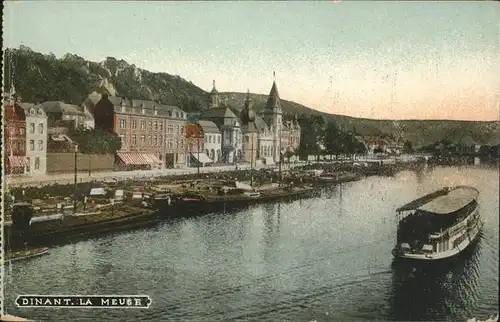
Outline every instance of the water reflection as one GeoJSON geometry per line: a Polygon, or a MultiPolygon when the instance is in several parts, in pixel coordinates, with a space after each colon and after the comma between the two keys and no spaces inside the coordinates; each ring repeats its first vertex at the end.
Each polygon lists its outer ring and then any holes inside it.
{"type": "Polygon", "coordinates": [[[392,291],[389,299],[390,305],[390,320],[403,321],[460,320],[466,320],[471,317],[478,298],[479,260],[481,253],[481,236],[477,241],[456,257],[437,262],[414,262],[394,260],[392,266],[393,270],[392,279],[392,291]]]}

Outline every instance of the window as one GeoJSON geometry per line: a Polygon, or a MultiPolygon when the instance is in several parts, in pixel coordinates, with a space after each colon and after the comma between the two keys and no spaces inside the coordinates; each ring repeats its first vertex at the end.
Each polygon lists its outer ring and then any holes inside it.
{"type": "Polygon", "coordinates": [[[154,124],[154,130],[158,130],[158,122],[155,121],[154,124]]]}
{"type": "Polygon", "coordinates": [[[126,142],[125,137],[124,135],[120,135],[121,144],[122,148],[126,147],[126,142]]]}
{"type": "Polygon", "coordinates": [[[154,136],[153,138],[153,142],[154,146],[157,146],[158,144],[157,136],[154,136]]]}
{"type": "Polygon", "coordinates": [[[143,134],[140,139],[140,145],[143,146],[144,146],[145,142],[145,137],[143,134]]]}
{"type": "Polygon", "coordinates": [[[137,129],[137,121],[136,120],[132,120],[132,129],[137,129]]]}
{"type": "Polygon", "coordinates": [[[221,137],[219,134],[217,137],[217,143],[219,143],[220,145],[221,141],[221,137]]]}
{"type": "Polygon", "coordinates": [[[178,111],[175,111],[175,118],[179,118],[179,114],[178,111]]]}
{"type": "Polygon", "coordinates": [[[172,125],[168,125],[168,133],[172,133],[173,131],[173,126],[172,125]]]}
{"type": "Polygon", "coordinates": [[[125,129],[126,127],[126,121],[125,119],[121,119],[119,120],[120,124],[120,129],[125,129]]]}
{"type": "Polygon", "coordinates": [[[180,130],[182,135],[184,134],[184,126],[182,126],[180,130]]]}
{"type": "Polygon", "coordinates": [[[184,141],[182,138],[180,142],[180,146],[183,150],[184,146],[184,141]]]}
{"type": "Polygon", "coordinates": [[[212,136],[210,135],[208,135],[208,142],[211,143],[212,143],[212,136]]]}
{"type": "Polygon", "coordinates": [[[161,146],[162,146],[163,142],[161,134],[158,138],[158,145],[161,146]]]}
{"type": "Polygon", "coordinates": [[[39,157],[35,157],[35,161],[34,166],[35,170],[38,170],[40,167],[40,159],[39,157]]]}
{"type": "Polygon", "coordinates": [[[159,130],[162,131],[163,131],[163,121],[159,122],[159,130]]]}
{"type": "Polygon", "coordinates": [[[44,144],[43,140],[38,140],[38,151],[43,151],[43,142],[44,144]]]}
{"type": "Polygon", "coordinates": [[[43,134],[43,132],[44,128],[43,123],[39,123],[41,124],[38,124],[38,132],[39,134],[43,134]]]}
{"type": "Polygon", "coordinates": [[[35,124],[34,123],[30,123],[30,133],[34,134],[35,132],[35,124]]]}
{"type": "Polygon", "coordinates": [[[35,144],[34,140],[30,140],[29,143],[30,141],[30,151],[34,151],[35,149],[35,144]]]}
{"type": "Polygon", "coordinates": [[[23,128],[19,128],[19,134],[21,135],[25,135],[25,129],[23,128]]]}
{"type": "Polygon", "coordinates": [[[173,142],[170,138],[168,141],[168,148],[171,149],[173,148],[173,142]]]}
{"type": "Polygon", "coordinates": [[[148,136],[148,140],[149,146],[152,146],[152,136],[148,136]]]}
{"type": "Polygon", "coordinates": [[[141,121],[141,130],[145,130],[146,128],[146,122],[145,121],[141,121]]]}
{"type": "Polygon", "coordinates": [[[152,121],[148,122],[148,126],[149,130],[152,130],[153,126],[152,128],[152,122],[150,122],[152,121]]]}
{"type": "Polygon", "coordinates": [[[137,144],[136,139],[136,135],[132,135],[132,143],[131,141],[132,146],[135,146],[137,144]]]}
{"type": "Polygon", "coordinates": [[[179,129],[179,125],[177,125],[175,126],[175,130],[174,134],[176,134],[176,135],[180,133],[179,129]]]}

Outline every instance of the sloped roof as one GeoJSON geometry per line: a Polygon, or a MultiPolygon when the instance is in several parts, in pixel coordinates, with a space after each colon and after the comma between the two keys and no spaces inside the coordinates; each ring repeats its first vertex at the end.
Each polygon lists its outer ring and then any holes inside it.
{"type": "Polygon", "coordinates": [[[40,104],[38,105],[47,113],[62,113],[68,115],[79,115],[84,116],[84,112],[80,110],[80,109],[77,105],[67,104],[60,101],[48,101],[40,104]]]}
{"type": "Polygon", "coordinates": [[[32,103],[31,103],[21,102],[23,103],[18,103],[18,104],[22,109],[26,111],[27,110],[31,109],[32,108],[36,108],[36,105],[32,103]]]}
{"type": "Polygon", "coordinates": [[[257,129],[262,132],[264,131],[268,131],[269,129],[268,125],[266,123],[262,117],[258,116],[256,116],[255,121],[256,122],[254,122],[257,129]]]}
{"type": "Polygon", "coordinates": [[[114,105],[115,112],[121,112],[123,107],[128,108],[127,113],[142,114],[142,110],[143,108],[148,115],[154,114],[155,109],[157,111],[156,115],[159,116],[186,119],[188,115],[178,107],[174,106],[161,104],[154,101],[149,100],[133,99],[130,100],[126,98],[122,97],[112,96],[107,96],[108,100],[114,105]],[[178,116],[175,116],[176,111],[178,116]]]}
{"type": "Polygon", "coordinates": [[[237,118],[237,116],[227,107],[221,107],[217,108],[210,108],[205,111],[202,116],[202,118],[237,118]]]}
{"type": "Polygon", "coordinates": [[[200,125],[195,123],[190,123],[192,124],[186,124],[185,127],[185,137],[188,138],[194,138],[203,137],[203,130],[200,125]]]}
{"type": "Polygon", "coordinates": [[[200,120],[197,122],[202,128],[204,133],[220,133],[220,131],[216,124],[214,122],[206,120],[200,120]]]}
{"type": "Polygon", "coordinates": [[[246,124],[243,124],[241,127],[241,131],[244,133],[248,133],[259,132],[259,131],[255,123],[256,122],[250,122],[246,124]]]}
{"type": "Polygon", "coordinates": [[[275,109],[281,109],[281,104],[276,82],[274,81],[265,107],[264,112],[270,113],[269,112],[275,109]]]}

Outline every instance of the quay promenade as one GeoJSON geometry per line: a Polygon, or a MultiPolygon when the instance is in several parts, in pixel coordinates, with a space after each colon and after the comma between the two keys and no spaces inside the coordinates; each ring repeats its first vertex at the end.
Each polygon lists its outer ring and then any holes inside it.
{"type": "MultiPolygon", "coordinates": [[[[79,172],[77,175],[77,182],[102,181],[109,179],[119,180],[153,178],[153,177],[170,176],[192,174],[197,173],[198,169],[196,168],[185,168],[181,169],[167,169],[149,170],[133,171],[111,172],[96,172],[89,175],[88,172],[79,172]]],[[[16,177],[6,177],[6,184],[11,187],[28,186],[34,186],[45,185],[54,183],[63,184],[70,184],[74,183],[74,173],[65,173],[67,174],[49,175],[24,177],[20,176],[16,177]]],[[[199,169],[200,173],[211,173],[231,171],[236,169],[236,165],[223,165],[225,166],[204,167],[199,169]]],[[[271,169],[279,167],[276,165],[260,165],[253,167],[257,170],[262,169],[271,169]]],[[[250,170],[250,164],[243,164],[238,166],[238,169],[243,170],[250,170]]]]}
{"type": "MultiPolygon", "coordinates": [[[[79,172],[77,176],[77,182],[102,181],[112,179],[120,181],[121,180],[134,179],[138,180],[146,178],[181,175],[194,174],[198,172],[198,168],[182,168],[180,169],[169,169],[147,170],[133,171],[111,172],[94,172],[89,175],[88,172],[79,172]]],[[[6,176],[6,184],[11,187],[28,186],[37,186],[55,183],[64,184],[70,184],[74,183],[74,173],[66,173],[64,174],[33,176],[15,176],[17,177],[6,176]]],[[[308,161],[301,161],[293,163],[282,163],[282,169],[284,170],[301,166],[308,164],[338,162],[343,162],[347,163],[356,162],[361,162],[382,161],[385,163],[391,163],[396,161],[400,163],[412,162],[418,157],[423,157],[416,155],[404,155],[396,158],[392,157],[382,159],[378,158],[359,156],[352,159],[327,160],[319,161],[310,160],[308,161]]],[[[200,173],[211,173],[232,171],[236,169],[236,165],[220,165],[222,166],[202,167],[199,169],[200,173]]],[[[253,166],[255,170],[266,169],[278,169],[278,165],[260,165],[253,166]]],[[[250,164],[241,164],[237,166],[239,170],[248,170],[251,168],[250,164]]]]}

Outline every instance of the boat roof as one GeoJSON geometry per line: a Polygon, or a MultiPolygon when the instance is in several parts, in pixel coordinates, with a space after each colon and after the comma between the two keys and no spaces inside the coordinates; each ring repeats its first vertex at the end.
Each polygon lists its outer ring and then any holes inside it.
{"type": "Polygon", "coordinates": [[[444,188],[442,189],[415,200],[397,209],[396,212],[418,210],[439,215],[452,213],[464,207],[478,197],[479,191],[473,187],[467,186],[456,186],[458,187],[444,188]]]}

